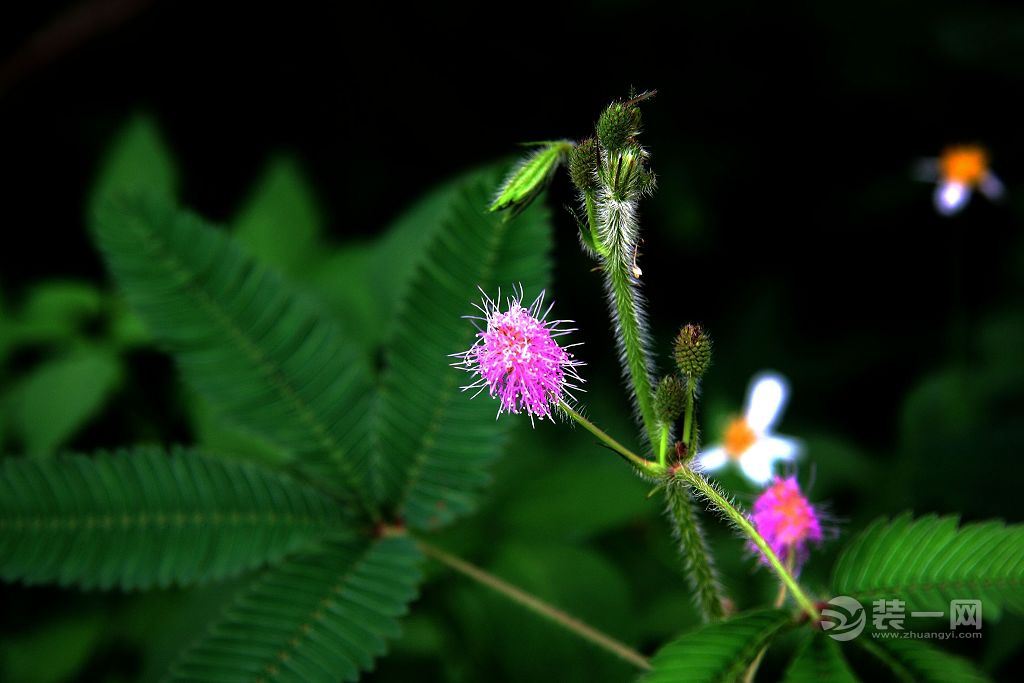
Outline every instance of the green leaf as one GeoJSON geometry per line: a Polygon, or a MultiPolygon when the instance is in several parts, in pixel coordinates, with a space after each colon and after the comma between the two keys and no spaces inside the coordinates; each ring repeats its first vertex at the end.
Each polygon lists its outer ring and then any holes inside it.
{"type": "Polygon", "coordinates": [[[48,455],[63,445],[99,411],[122,379],[122,367],[117,357],[104,350],[92,349],[79,351],[44,363],[34,369],[19,387],[15,397],[17,409],[13,430],[20,434],[25,451],[31,455],[48,455]]]}
{"type": "Polygon", "coordinates": [[[22,631],[5,637],[0,644],[0,679],[22,683],[59,683],[79,679],[82,670],[104,635],[105,618],[100,612],[92,611],[86,613],[50,620],[28,633],[22,631]]]}
{"type": "Polygon", "coordinates": [[[278,559],[331,530],[337,531],[343,521],[339,509],[326,497],[286,476],[243,463],[209,458],[189,450],[175,450],[169,458],[160,449],[148,448],[93,457],[69,456],[42,461],[21,458],[0,460],[0,578],[34,584],[53,582],[89,589],[119,587],[126,590],[193,584],[227,577],[278,559]]]}
{"type": "Polygon", "coordinates": [[[1007,525],[1000,521],[991,521],[958,527],[958,518],[929,515],[915,520],[909,513],[890,520],[884,518],[877,520],[847,545],[837,563],[833,576],[833,592],[837,595],[848,595],[865,603],[875,599],[898,599],[907,601],[907,610],[929,611],[948,610],[950,599],[982,599],[984,617],[998,617],[1003,605],[1018,613],[1024,612],[1024,525],[1007,525]]]}
{"type": "Polygon", "coordinates": [[[299,275],[317,254],[319,238],[323,228],[321,211],[305,177],[293,159],[280,158],[271,162],[233,223],[233,235],[258,260],[289,275],[299,275]]]}
{"type": "Polygon", "coordinates": [[[564,161],[568,153],[573,147],[573,143],[565,140],[538,143],[541,147],[517,163],[506,177],[488,210],[494,212],[512,208],[515,213],[526,208],[546,187],[559,167],[564,161]]]}
{"type": "Polygon", "coordinates": [[[396,507],[401,518],[414,528],[435,528],[470,510],[475,504],[475,492],[488,482],[487,465],[499,454],[503,439],[514,419],[494,420],[497,406],[485,396],[473,400],[458,390],[466,375],[450,366],[452,354],[470,347],[476,330],[463,316],[473,313],[472,303],[480,299],[478,287],[495,296],[499,287],[509,294],[513,285],[522,285],[528,300],[540,293],[550,278],[551,233],[547,211],[537,204],[511,221],[481,210],[495,176],[477,175],[468,180],[426,252],[399,313],[395,334],[387,353],[378,411],[380,479],[376,482],[386,501],[396,507]]]}
{"type": "Polygon", "coordinates": [[[173,159],[154,119],[140,114],[128,122],[119,132],[108,150],[102,163],[90,198],[88,215],[91,220],[103,203],[118,195],[144,192],[168,199],[174,199],[178,193],[178,173],[173,159]]]}
{"type": "Polygon", "coordinates": [[[131,302],[158,340],[176,356],[184,377],[221,415],[296,456],[299,466],[342,495],[359,500],[369,509],[363,483],[367,462],[370,402],[373,388],[367,360],[345,339],[340,328],[308,301],[292,293],[276,274],[258,265],[223,234],[191,214],[173,209],[166,203],[153,197],[134,197],[110,203],[101,211],[96,234],[109,266],[131,302]]]}
{"type": "Polygon", "coordinates": [[[355,681],[386,649],[386,640],[399,635],[398,617],[406,614],[408,602],[415,596],[420,577],[421,554],[410,539],[403,537],[387,537],[372,541],[324,542],[323,547],[296,557],[268,571],[244,591],[202,640],[184,652],[172,672],[171,681],[301,681],[305,683],[355,681]]]}
{"type": "Polygon", "coordinates": [[[368,358],[373,358],[390,320],[384,314],[379,303],[379,291],[373,286],[374,276],[371,270],[375,251],[373,244],[351,243],[332,250],[312,264],[302,276],[302,283],[310,286],[329,310],[344,326],[347,336],[365,352],[368,358]]]}
{"type": "Polygon", "coordinates": [[[836,641],[819,633],[812,633],[804,642],[785,674],[784,683],[857,683],[857,678],[847,664],[836,641]]]}
{"type": "Polygon", "coordinates": [[[368,264],[363,270],[369,287],[373,292],[379,318],[383,323],[379,332],[379,341],[390,338],[393,334],[401,304],[409,295],[414,277],[426,259],[429,246],[445,226],[454,207],[461,199],[466,187],[479,182],[494,182],[496,168],[488,167],[468,172],[441,184],[416,201],[391,223],[368,257],[368,264]]]}
{"type": "Polygon", "coordinates": [[[32,344],[70,341],[83,336],[85,326],[102,312],[104,302],[102,295],[94,286],[86,282],[71,280],[57,280],[44,282],[34,285],[17,315],[4,316],[0,323],[0,347],[12,348],[32,344]]]}
{"type": "Polygon", "coordinates": [[[642,679],[646,683],[676,683],[684,680],[689,683],[741,681],[748,667],[758,654],[791,620],[790,615],[780,610],[762,610],[743,614],[727,620],[708,624],[683,636],[659,650],[651,660],[653,670],[642,679]]]}
{"type": "Polygon", "coordinates": [[[71,280],[46,281],[33,287],[22,308],[18,333],[19,341],[25,343],[72,338],[81,333],[81,327],[90,319],[100,314],[104,304],[102,294],[90,283],[71,280]]]}
{"type": "Polygon", "coordinates": [[[258,435],[227,422],[217,415],[202,396],[190,392],[185,399],[198,446],[205,452],[219,456],[245,459],[272,468],[286,467],[290,456],[258,435]]]}
{"type": "Polygon", "coordinates": [[[907,683],[986,683],[990,679],[966,659],[946,652],[920,640],[912,639],[890,639],[878,638],[862,643],[865,647],[894,671],[901,680],[907,683]]]}

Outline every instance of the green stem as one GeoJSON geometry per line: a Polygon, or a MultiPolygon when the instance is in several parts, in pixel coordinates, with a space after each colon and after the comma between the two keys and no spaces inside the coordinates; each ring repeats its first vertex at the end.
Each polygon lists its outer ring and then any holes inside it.
{"type": "MultiPolygon", "coordinates": [[[[748,668],[744,679],[744,683],[753,683],[757,672],[762,661],[769,647],[765,646],[760,651],[757,656],[748,668]]],[[[785,584],[780,583],[780,588],[773,606],[777,609],[782,608],[785,602],[786,592],[785,584]]],[[[785,566],[789,572],[793,571],[795,564],[795,555],[791,548],[787,554],[785,566]]]]}
{"type": "Polygon", "coordinates": [[[457,572],[503,595],[524,607],[562,627],[582,638],[645,671],[651,670],[651,665],[648,659],[634,649],[578,619],[488,572],[470,563],[420,540],[419,546],[425,554],[457,572]]]}
{"type": "Polygon", "coordinates": [[[640,457],[628,449],[564,402],[560,401],[558,405],[567,415],[585,428],[611,449],[649,476],[658,476],[664,473],[664,467],[656,463],[640,457]]]}
{"type": "MultiPolygon", "coordinates": [[[[681,441],[689,447],[691,440],[691,432],[693,427],[695,396],[694,385],[694,380],[687,377],[686,384],[686,401],[683,430],[681,437],[681,441]]],[[[688,453],[689,457],[696,454],[688,453]]]]}
{"type": "Polygon", "coordinates": [[[640,313],[632,279],[626,264],[613,250],[612,254],[602,261],[607,273],[609,291],[614,309],[614,316],[618,323],[617,336],[622,351],[625,369],[631,384],[640,416],[650,445],[653,449],[658,440],[658,424],[653,405],[653,397],[643,333],[640,321],[640,313]]]}
{"type": "Polygon", "coordinates": [[[669,514],[675,525],[675,529],[686,565],[686,570],[696,596],[697,601],[706,622],[720,620],[725,615],[724,600],[720,584],[711,559],[711,555],[694,508],[690,486],[679,480],[672,477],[666,487],[669,514]]]}
{"type": "Polygon", "coordinates": [[[660,436],[658,454],[658,462],[662,467],[666,467],[670,429],[669,425],[663,424],[660,427],[660,436]]]}
{"type": "Polygon", "coordinates": [[[584,192],[584,201],[587,217],[588,225],[591,235],[594,249],[603,257],[607,257],[608,251],[599,238],[598,227],[598,221],[596,203],[592,192],[584,192]]]}
{"type": "Polygon", "coordinates": [[[676,470],[676,475],[683,478],[688,482],[722,512],[750,539],[766,558],[774,571],[804,612],[815,622],[820,621],[820,614],[814,602],[810,599],[765,540],[754,527],[745,514],[732,504],[717,488],[701,475],[684,465],[676,470]]]}

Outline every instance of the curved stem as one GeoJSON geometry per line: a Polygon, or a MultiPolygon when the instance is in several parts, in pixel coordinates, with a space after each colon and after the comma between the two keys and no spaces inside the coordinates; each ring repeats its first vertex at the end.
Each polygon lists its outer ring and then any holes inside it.
{"type": "Polygon", "coordinates": [[[488,572],[470,563],[422,541],[418,541],[418,545],[425,554],[455,571],[488,587],[526,608],[641,669],[646,671],[652,669],[648,659],[634,649],[578,619],[488,572]]]}
{"type": "Polygon", "coordinates": [[[655,462],[650,461],[640,457],[628,449],[564,402],[560,401],[558,405],[567,415],[589,431],[607,446],[646,474],[652,476],[658,476],[664,473],[664,467],[655,462]]]}
{"type": "MultiPolygon", "coordinates": [[[[806,594],[764,539],[740,510],[712,484],[701,475],[686,466],[673,467],[673,476],[683,479],[697,490],[732,521],[755,545],[765,556],[771,567],[802,609],[815,622],[820,621],[820,614],[814,603],[806,594]]],[[[559,407],[569,416],[597,437],[610,448],[646,474],[656,476],[664,473],[665,469],[658,463],[643,459],[628,449],[563,402],[559,402],[559,407]]]]}
{"type": "Polygon", "coordinates": [[[684,466],[677,469],[675,474],[688,482],[722,512],[749,538],[765,557],[773,570],[804,612],[815,622],[820,621],[821,616],[817,608],[765,540],[754,527],[745,514],[735,506],[712,484],[702,476],[688,467],[684,466]]]}

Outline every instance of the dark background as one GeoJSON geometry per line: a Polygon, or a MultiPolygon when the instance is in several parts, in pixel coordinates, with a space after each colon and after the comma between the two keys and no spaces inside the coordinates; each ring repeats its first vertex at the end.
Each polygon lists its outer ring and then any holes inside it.
{"type": "MultiPolygon", "coordinates": [[[[707,419],[739,409],[747,379],[763,367],[788,375],[795,391],[782,431],[808,439],[811,494],[828,502],[840,534],[875,515],[909,509],[1021,520],[1016,497],[1021,473],[1024,260],[1024,173],[1019,95],[1024,87],[1024,8],[1009,2],[678,3],[612,2],[454,8],[250,3],[121,2],[82,6],[48,2],[0,10],[0,142],[4,244],[0,249],[0,292],[16,303],[35,282],[57,276],[107,281],[84,227],[84,206],[102,153],[125,120],[139,111],[155,116],[180,165],[185,203],[215,220],[229,220],[272,154],[292,154],[310,178],[335,241],[374,237],[423,191],[461,170],[514,153],[517,141],[586,136],[604,103],[635,88],[659,90],[643,111],[660,190],[641,207],[645,241],[641,258],[657,349],[664,359],[673,330],[688,320],[704,322],[717,341],[715,370],[706,382],[707,419]],[[961,215],[942,219],[931,206],[932,187],[913,178],[914,163],[953,142],[983,142],[1009,192],[999,205],[977,196],[961,215]]],[[[569,185],[561,175],[551,187],[557,242],[554,290],[561,316],[578,319],[594,389],[594,413],[622,413],[599,279],[576,246],[569,185]]],[[[529,673],[462,639],[473,636],[445,596],[460,590],[443,582],[420,601],[426,618],[410,627],[461,632],[413,637],[382,667],[381,678],[401,680],[404,663],[447,680],[510,679],[529,673]]],[[[89,609],[131,611],[130,599],[9,588],[0,588],[0,637],[45,630],[50,615],[89,609]]],[[[148,661],[137,645],[114,637],[96,641],[82,664],[85,677],[133,679],[148,661]]],[[[984,644],[959,648],[1008,678],[1020,661],[1021,620],[1006,616],[984,644]]],[[[627,539],[663,531],[654,512],[592,543],[621,570],[645,552],[627,539]]],[[[138,437],[118,414],[125,397],[70,444],[84,450],[138,437]]],[[[135,361],[144,395],[158,396],[175,382],[168,363],[146,356],[135,361]]],[[[162,398],[150,398],[163,439],[188,442],[191,428],[162,398]]],[[[488,558],[470,542],[477,519],[449,533],[482,563],[488,558]]],[[[654,627],[633,636],[649,652],[663,636],[654,627]]],[[[550,429],[525,437],[561,443],[572,436],[550,429]]],[[[503,464],[509,479],[523,465],[503,464]]]]}

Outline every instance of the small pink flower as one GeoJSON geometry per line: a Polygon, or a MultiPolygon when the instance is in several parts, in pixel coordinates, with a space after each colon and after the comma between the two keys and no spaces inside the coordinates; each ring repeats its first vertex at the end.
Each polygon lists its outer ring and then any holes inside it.
{"type": "Polygon", "coordinates": [[[542,312],[544,292],[527,309],[522,306],[523,293],[521,289],[516,295],[506,300],[506,310],[500,310],[500,293],[495,301],[484,294],[482,306],[474,304],[484,316],[466,316],[485,324],[486,328],[478,332],[474,345],[467,351],[453,355],[461,360],[453,365],[474,374],[477,379],[462,390],[478,389],[473,398],[485,389],[500,402],[498,414],[526,412],[532,418],[550,417],[552,407],[561,401],[583,382],[575,369],[584,363],[574,359],[571,353],[558,344],[555,338],[576,330],[559,327],[568,321],[545,321],[551,307],[542,312]]]}
{"type": "MultiPolygon", "coordinates": [[[[773,482],[755,501],[751,517],[754,526],[784,563],[792,563],[794,571],[798,571],[799,567],[806,559],[809,542],[819,543],[824,539],[820,511],[810,504],[801,492],[795,476],[781,478],[776,476],[773,482]]],[[[761,560],[767,562],[766,557],[761,560]]]]}

